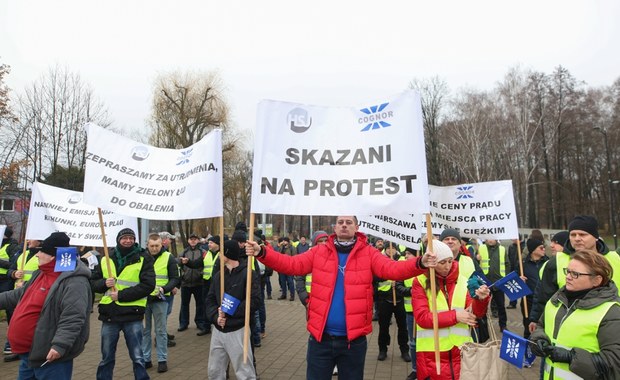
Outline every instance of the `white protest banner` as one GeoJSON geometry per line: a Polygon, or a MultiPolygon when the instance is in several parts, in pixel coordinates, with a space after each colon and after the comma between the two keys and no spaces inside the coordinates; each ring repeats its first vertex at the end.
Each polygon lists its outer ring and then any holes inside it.
{"type": "MultiPolygon", "coordinates": [[[[518,226],[511,180],[476,183],[442,187],[430,186],[430,203],[432,218],[431,222],[434,234],[440,234],[444,229],[449,228],[457,229],[462,236],[484,239],[514,239],[518,237],[518,226]]],[[[425,229],[427,223],[422,222],[425,229]]]]}
{"type": "Polygon", "coordinates": [[[267,213],[301,215],[348,215],[428,213],[428,187],[420,100],[418,93],[407,91],[397,97],[368,103],[358,107],[325,107],[266,100],[259,103],[254,153],[251,212],[256,213],[267,213]]]}
{"type": "Polygon", "coordinates": [[[148,219],[165,220],[193,219],[223,216],[222,146],[220,129],[216,129],[188,148],[177,150],[154,147],[131,140],[92,124],[87,124],[86,129],[88,136],[84,193],[84,202],[101,208],[119,213],[148,219]]]}
{"type": "Polygon", "coordinates": [[[421,239],[420,222],[420,216],[411,215],[391,216],[381,215],[357,216],[359,227],[359,231],[364,233],[390,241],[397,244],[401,244],[407,247],[415,249],[419,249],[419,243],[421,239]]]}
{"type": "Polygon", "coordinates": [[[5,225],[0,225],[0,236],[4,237],[4,233],[6,229],[7,226],[5,225]]]}
{"type": "MultiPolygon", "coordinates": [[[[26,235],[26,239],[45,240],[51,233],[59,231],[64,232],[71,238],[70,243],[77,246],[103,246],[97,208],[83,203],[83,192],[68,190],[35,182],[33,186],[26,235]]],[[[119,231],[124,228],[130,228],[138,234],[137,218],[125,216],[102,210],[107,243],[114,242],[119,231]]]]}

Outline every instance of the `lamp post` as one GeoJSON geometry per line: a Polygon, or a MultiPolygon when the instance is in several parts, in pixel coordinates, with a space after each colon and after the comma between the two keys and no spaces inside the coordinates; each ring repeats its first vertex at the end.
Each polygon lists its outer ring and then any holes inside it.
{"type": "Polygon", "coordinates": [[[612,181],[611,176],[611,158],[609,149],[608,140],[607,130],[598,126],[593,128],[598,131],[603,135],[604,139],[604,143],[606,154],[608,181],[608,186],[610,201],[610,210],[609,214],[611,227],[611,231],[614,239],[614,245],[617,249],[617,239],[615,219],[615,212],[614,214],[615,205],[612,184],[618,181],[612,181]]]}

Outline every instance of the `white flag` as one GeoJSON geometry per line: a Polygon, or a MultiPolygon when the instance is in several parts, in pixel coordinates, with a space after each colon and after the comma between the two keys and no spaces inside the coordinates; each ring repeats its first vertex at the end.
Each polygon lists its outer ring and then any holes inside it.
{"type": "Polygon", "coordinates": [[[323,107],[275,101],[262,101],[258,108],[253,171],[251,212],[302,215],[350,215],[422,213],[428,212],[428,187],[420,101],[418,93],[408,91],[395,98],[366,104],[359,107],[323,107]]]}
{"type": "MultiPolygon", "coordinates": [[[[103,243],[97,208],[83,203],[83,193],[64,189],[35,182],[33,186],[26,233],[26,239],[44,240],[52,233],[57,231],[64,232],[71,238],[70,243],[74,245],[93,246],[102,247],[103,243]]],[[[124,228],[130,228],[138,235],[137,218],[125,216],[108,211],[102,211],[107,244],[114,246],[116,237],[119,231],[124,228]]]]}
{"type": "MultiPolygon", "coordinates": [[[[443,187],[429,186],[430,194],[433,234],[440,234],[445,228],[452,228],[458,230],[462,236],[484,239],[518,239],[518,226],[511,180],[477,183],[443,187]]],[[[426,228],[426,223],[422,222],[423,227],[426,228]]]]}
{"type": "Polygon", "coordinates": [[[223,216],[222,169],[222,153],[221,130],[216,129],[188,148],[177,150],[154,147],[131,140],[92,124],[87,124],[86,128],[88,136],[84,193],[84,201],[89,204],[126,215],[130,215],[148,219],[165,220],[193,219],[223,216]]]}

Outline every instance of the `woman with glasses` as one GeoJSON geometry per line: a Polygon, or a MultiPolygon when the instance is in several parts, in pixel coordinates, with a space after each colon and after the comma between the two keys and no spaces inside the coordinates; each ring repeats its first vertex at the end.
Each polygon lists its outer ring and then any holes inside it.
{"type": "Polygon", "coordinates": [[[544,379],[620,379],[620,301],[617,288],[612,279],[612,269],[609,263],[602,255],[590,250],[578,250],[572,256],[564,272],[566,276],[566,284],[556,292],[546,304],[544,313],[531,337],[530,347],[535,354],[545,358],[544,379]]]}

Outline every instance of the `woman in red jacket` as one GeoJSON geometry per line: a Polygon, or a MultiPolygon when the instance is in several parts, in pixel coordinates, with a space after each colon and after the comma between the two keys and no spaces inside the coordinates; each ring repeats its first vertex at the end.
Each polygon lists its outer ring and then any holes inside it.
{"type": "Polygon", "coordinates": [[[433,334],[433,319],[430,307],[431,290],[427,275],[422,275],[415,278],[412,287],[412,297],[414,317],[417,326],[416,345],[417,379],[447,379],[458,380],[460,373],[460,346],[464,343],[472,340],[469,327],[475,325],[476,319],[485,316],[489,300],[490,291],[486,285],[479,287],[475,292],[475,298],[470,297],[467,285],[467,278],[459,275],[458,262],[454,260],[451,249],[445,244],[439,241],[434,241],[432,250],[437,256],[436,276],[438,323],[439,331],[441,375],[436,374],[436,367],[433,334]]]}

